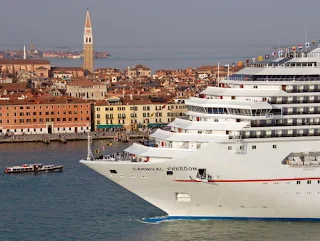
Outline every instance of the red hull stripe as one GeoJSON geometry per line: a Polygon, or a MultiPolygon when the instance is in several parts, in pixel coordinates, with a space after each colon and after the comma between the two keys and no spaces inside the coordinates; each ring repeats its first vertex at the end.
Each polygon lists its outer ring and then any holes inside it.
{"type": "MultiPolygon", "coordinates": [[[[208,182],[229,182],[233,183],[238,182],[274,182],[289,181],[293,181],[310,180],[320,180],[320,177],[312,177],[308,178],[293,178],[275,179],[244,179],[236,180],[228,179],[222,180],[224,179],[218,180],[219,179],[213,180],[208,180],[208,182]]],[[[174,181],[181,182],[201,182],[203,181],[195,180],[176,180],[174,181]]]]}

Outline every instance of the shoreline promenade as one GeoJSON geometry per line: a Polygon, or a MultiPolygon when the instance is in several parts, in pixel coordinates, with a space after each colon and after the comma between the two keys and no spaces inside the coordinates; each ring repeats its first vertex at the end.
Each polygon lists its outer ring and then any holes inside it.
{"type": "MultiPolygon", "coordinates": [[[[33,142],[42,142],[48,144],[52,141],[58,141],[64,143],[69,142],[67,141],[87,140],[88,136],[87,133],[66,133],[64,134],[32,134],[15,136],[1,137],[0,138],[0,144],[3,143],[10,143],[33,142]]],[[[108,139],[117,141],[119,140],[115,140],[117,137],[117,132],[90,132],[93,140],[108,139]]],[[[148,138],[148,133],[140,132],[133,132],[131,133],[127,133],[125,134],[129,136],[129,139],[133,139],[148,138]]],[[[119,132],[120,136],[124,132],[119,132]]]]}

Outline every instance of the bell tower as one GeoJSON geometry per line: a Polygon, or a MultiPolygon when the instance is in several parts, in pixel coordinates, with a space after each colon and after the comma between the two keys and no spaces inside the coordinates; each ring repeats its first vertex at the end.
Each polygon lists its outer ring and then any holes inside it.
{"type": "Polygon", "coordinates": [[[93,58],[94,60],[93,51],[93,37],[91,21],[90,17],[89,10],[87,9],[85,21],[84,31],[83,54],[83,67],[84,71],[94,72],[93,71],[93,58]]]}

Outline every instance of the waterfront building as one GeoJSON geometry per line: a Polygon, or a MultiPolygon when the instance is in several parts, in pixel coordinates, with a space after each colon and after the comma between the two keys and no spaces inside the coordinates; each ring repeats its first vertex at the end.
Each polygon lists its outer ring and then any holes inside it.
{"type": "Polygon", "coordinates": [[[46,78],[48,78],[50,69],[51,69],[51,65],[49,60],[35,59],[0,59],[0,73],[4,73],[16,76],[22,72],[30,72],[35,74],[39,77],[46,78]]]}
{"type": "Polygon", "coordinates": [[[101,129],[118,128],[122,127],[133,130],[142,127],[157,127],[165,125],[172,121],[176,117],[182,117],[186,111],[184,100],[140,100],[123,99],[115,96],[107,99],[108,100],[101,101],[95,104],[93,118],[94,126],[94,130],[101,129]]]}
{"type": "Polygon", "coordinates": [[[84,30],[84,37],[83,42],[84,40],[83,47],[83,67],[84,71],[88,71],[92,73],[93,71],[93,60],[94,56],[93,49],[93,37],[92,26],[90,17],[89,10],[87,10],[86,14],[84,30]]]}
{"type": "Polygon", "coordinates": [[[65,97],[37,98],[22,98],[10,99],[11,98],[0,99],[0,134],[5,135],[3,134],[16,135],[27,134],[76,133],[81,133],[91,131],[91,104],[84,100],[76,98],[65,97]]]}
{"type": "Polygon", "coordinates": [[[82,79],[84,80],[79,80],[71,82],[67,84],[67,93],[69,96],[86,99],[91,100],[104,100],[107,92],[107,87],[106,83],[99,82],[95,82],[91,80],[87,79],[82,79]]]}

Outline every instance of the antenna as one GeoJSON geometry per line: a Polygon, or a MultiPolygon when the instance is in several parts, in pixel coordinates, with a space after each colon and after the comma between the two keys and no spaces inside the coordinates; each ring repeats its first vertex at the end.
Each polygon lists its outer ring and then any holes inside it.
{"type": "Polygon", "coordinates": [[[218,61],[218,81],[217,82],[218,86],[216,87],[219,87],[220,83],[219,84],[220,80],[220,69],[219,71],[220,67],[220,63],[218,61]]]}
{"type": "Polygon", "coordinates": [[[24,44],[24,48],[23,57],[25,61],[26,58],[26,46],[24,44]]]}
{"type": "Polygon", "coordinates": [[[307,44],[307,23],[305,26],[305,52],[307,52],[307,47],[308,49],[309,45],[308,43],[308,48],[306,44],[307,44]]]}

